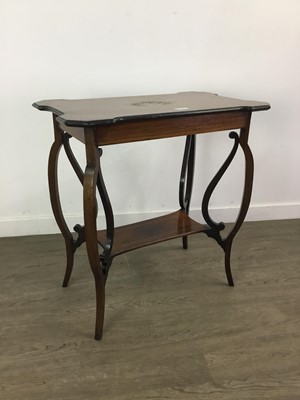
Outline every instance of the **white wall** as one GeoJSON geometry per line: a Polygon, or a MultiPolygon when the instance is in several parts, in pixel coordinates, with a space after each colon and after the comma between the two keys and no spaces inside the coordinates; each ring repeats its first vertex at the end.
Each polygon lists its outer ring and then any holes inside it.
{"type": "MultiPolygon", "coordinates": [[[[53,135],[50,113],[42,113],[30,106],[35,101],[54,98],[79,98],[164,93],[192,90],[209,91],[223,95],[270,102],[273,108],[269,111],[253,114],[250,142],[255,158],[255,182],[249,219],[300,218],[300,141],[298,120],[300,100],[300,0],[251,0],[54,0],[50,2],[37,0],[0,0],[0,44],[1,48],[0,99],[1,118],[0,175],[1,198],[0,203],[0,236],[32,234],[54,232],[56,228],[50,207],[47,184],[47,158],[53,135]]],[[[108,188],[119,222],[142,217],[144,213],[166,211],[178,208],[177,191],[179,170],[184,138],[167,141],[131,144],[105,148],[103,166],[108,188]]],[[[198,209],[205,186],[229,151],[232,143],[223,132],[198,137],[197,167],[192,208],[198,209]]],[[[234,219],[240,199],[243,174],[243,158],[238,157],[211,201],[216,217],[227,221],[234,219]]],[[[63,204],[71,224],[81,220],[81,189],[67,163],[62,157],[61,176],[63,204]]],[[[84,162],[81,144],[76,144],[75,149],[80,159],[84,162]]]]}

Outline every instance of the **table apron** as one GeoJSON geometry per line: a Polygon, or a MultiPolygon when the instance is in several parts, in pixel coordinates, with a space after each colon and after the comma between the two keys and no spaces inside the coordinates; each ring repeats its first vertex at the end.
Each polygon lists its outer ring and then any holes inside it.
{"type": "MultiPolygon", "coordinates": [[[[157,139],[214,132],[245,128],[249,123],[249,118],[252,111],[232,111],[230,112],[222,112],[180,117],[159,118],[155,119],[130,121],[122,121],[111,124],[100,125],[93,127],[95,140],[95,144],[99,146],[157,139]]],[[[65,131],[83,143],[85,143],[85,133],[87,129],[83,127],[70,127],[60,122],[61,129],[65,131]]]]}

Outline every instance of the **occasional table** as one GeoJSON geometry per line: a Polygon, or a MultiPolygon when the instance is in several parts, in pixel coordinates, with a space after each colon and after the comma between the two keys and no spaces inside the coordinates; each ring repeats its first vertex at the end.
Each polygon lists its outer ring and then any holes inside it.
{"type": "Polygon", "coordinates": [[[77,100],[50,100],[40,101],[33,104],[37,109],[49,111],[53,114],[54,134],[55,139],[50,151],[48,169],[48,174],[51,204],[56,221],[65,240],[67,263],[63,286],[67,286],[72,272],[74,255],[79,246],[85,242],[90,265],[95,280],[96,292],[96,316],[95,339],[100,340],[102,336],[105,305],[105,285],[112,262],[115,257],[126,252],[178,237],[182,237],[183,248],[188,248],[188,235],[202,233],[215,240],[224,250],[225,258],[225,270],[229,286],[234,285],[231,272],[230,259],[232,243],[245,218],[250,202],[253,178],[253,158],[248,143],[249,128],[252,112],[270,109],[269,103],[240,100],[203,92],[185,92],[173,94],[111,98],[97,98],[77,100]],[[102,146],[173,137],[186,136],[181,172],[179,182],[179,210],[164,216],[119,227],[114,227],[114,215],[101,170],[100,158],[103,153],[102,146]],[[208,186],[203,197],[201,210],[205,224],[200,224],[189,217],[189,210],[193,183],[196,135],[218,131],[230,131],[229,136],[233,141],[233,147],[227,158],[208,186]],[[239,145],[244,154],[245,164],[244,189],[239,214],[229,233],[223,238],[220,232],[225,228],[224,222],[214,222],[209,213],[209,203],[212,193],[236,154],[239,145]],[[73,228],[77,235],[72,234],[64,218],[60,201],[57,168],[59,152],[63,148],[83,188],[84,227],[78,224],[73,228]],[[84,143],[86,154],[86,168],[82,170],[74,155],[69,143],[72,137],[84,143]],[[106,221],[106,229],[97,230],[96,220],[98,211],[96,195],[97,189],[103,205],[106,221]]]}

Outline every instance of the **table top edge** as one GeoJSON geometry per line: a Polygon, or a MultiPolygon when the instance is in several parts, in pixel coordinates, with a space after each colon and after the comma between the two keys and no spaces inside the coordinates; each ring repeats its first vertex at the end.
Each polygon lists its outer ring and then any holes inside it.
{"type": "MultiPolygon", "coordinates": [[[[265,102],[241,100],[219,96],[212,93],[194,92],[183,92],[176,95],[196,94],[213,97],[216,96],[216,99],[222,99],[231,100],[236,102],[240,102],[240,104],[228,106],[217,106],[209,108],[187,109],[183,108],[175,111],[165,111],[146,113],[119,115],[107,118],[75,118],[68,115],[68,111],[57,108],[58,103],[68,104],[66,103],[73,104],[86,101],[92,102],[110,100],[131,99],[150,98],[153,96],[124,97],[91,99],[73,100],[46,100],[35,102],[31,105],[41,111],[47,111],[51,112],[57,116],[56,120],[63,123],[67,126],[74,127],[90,127],[104,125],[114,124],[122,122],[129,122],[145,120],[150,120],[162,118],[184,117],[207,114],[223,113],[227,112],[240,111],[250,112],[263,111],[267,110],[271,108],[270,104],[265,102]]],[[[165,95],[156,95],[160,97],[165,95]]]]}

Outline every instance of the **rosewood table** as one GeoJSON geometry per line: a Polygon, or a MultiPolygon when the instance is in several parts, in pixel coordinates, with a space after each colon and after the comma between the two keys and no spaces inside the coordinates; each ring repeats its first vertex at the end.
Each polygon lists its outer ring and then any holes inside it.
{"type": "Polygon", "coordinates": [[[71,275],[75,251],[85,241],[90,265],[95,280],[96,292],[96,316],[95,339],[100,340],[102,336],[105,304],[105,285],[110,267],[114,257],[126,252],[173,238],[182,237],[183,247],[188,248],[188,235],[202,232],[213,239],[223,248],[225,255],[225,271],[229,285],[234,286],[230,264],[230,258],[232,243],[245,218],[250,202],[253,178],[253,158],[248,143],[250,121],[252,112],[270,109],[269,103],[233,99],[202,92],[185,92],[175,94],[129,97],[74,100],[52,100],[40,101],[33,104],[37,109],[49,111],[53,114],[54,132],[55,139],[50,151],[48,173],[51,203],[56,221],[65,240],[67,259],[67,263],[63,286],[67,286],[71,275]],[[186,141],[179,184],[179,210],[168,215],[128,225],[115,228],[113,212],[102,174],[100,162],[102,146],[172,137],[186,136],[186,141]],[[228,131],[233,129],[238,130],[229,132],[229,136],[233,141],[233,148],[225,161],[208,186],[204,194],[201,208],[205,224],[201,224],[188,217],[193,183],[196,134],[220,131],[228,131]],[[236,154],[239,147],[243,150],[245,161],[244,191],[239,213],[235,223],[226,237],[222,237],[221,232],[225,226],[222,222],[217,223],[210,216],[208,207],[212,193],[236,154]],[[75,235],[71,233],[64,218],[60,202],[57,172],[58,155],[62,146],[76,174],[83,186],[84,214],[84,227],[78,224],[74,226],[75,235]],[[83,143],[86,151],[86,168],[82,170],[71,149],[69,141],[73,137],[83,143]],[[96,195],[98,189],[103,206],[106,220],[106,230],[97,230],[96,220],[98,211],[96,195]]]}

